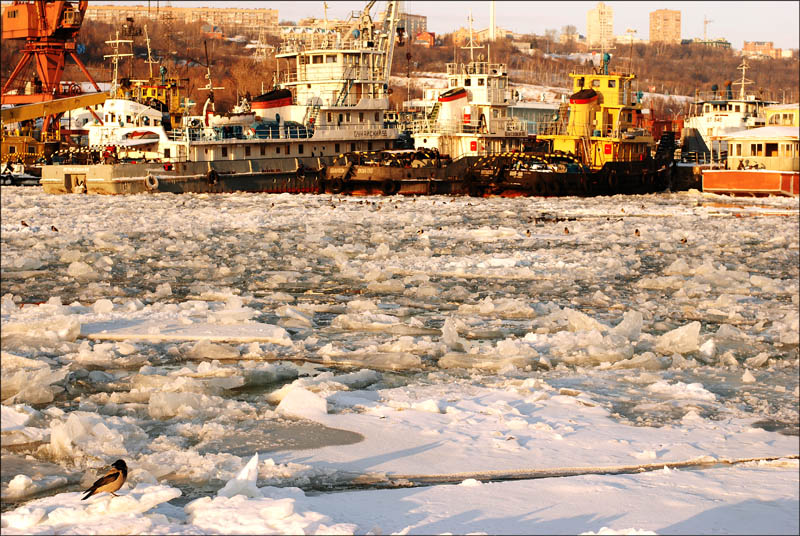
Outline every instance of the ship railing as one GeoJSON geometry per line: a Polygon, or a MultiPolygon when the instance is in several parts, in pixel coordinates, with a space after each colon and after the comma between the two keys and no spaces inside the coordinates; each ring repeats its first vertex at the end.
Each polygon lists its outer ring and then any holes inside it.
{"type": "Polygon", "coordinates": [[[532,131],[532,133],[536,135],[562,135],[566,134],[566,128],[565,124],[559,121],[553,121],[551,122],[536,122],[527,130],[532,131]]]}
{"type": "Polygon", "coordinates": [[[462,133],[477,134],[501,134],[509,136],[521,135],[526,135],[526,131],[524,123],[517,118],[494,119],[492,124],[487,126],[486,123],[474,118],[468,121],[450,121],[432,120],[425,118],[414,120],[411,124],[413,133],[432,132],[447,134],[458,134],[462,133]]]}
{"type": "Polygon", "coordinates": [[[308,34],[290,34],[291,38],[287,36],[285,41],[279,45],[277,54],[291,54],[316,50],[338,50],[345,49],[355,50],[366,49],[375,47],[369,47],[368,43],[377,41],[378,35],[373,35],[374,39],[370,41],[350,38],[342,40],[341,35],[334,34],[314,33],[308,34]]]}
{"type": "Polygon", "coordinates": [[[477,61],[466,63],[446,63],[447,75],[476,74],[487,74],[498,75],[507,74],[506,65],[501,63],[492,63],[477,61]]]}
{"type": "Polygon", "coordinates": [[[299,125],[286,125],[282,126],[267,124],[253,129],[236,126],[228,127],[220,127],[211,129],[205,128],[189,128],[173,131],[168,134],[169,139],[176,142],[194,142],[209,141],[213,142],[231,140],[285,139],[305,139],[313,136],[314,129],[299,125]]]}

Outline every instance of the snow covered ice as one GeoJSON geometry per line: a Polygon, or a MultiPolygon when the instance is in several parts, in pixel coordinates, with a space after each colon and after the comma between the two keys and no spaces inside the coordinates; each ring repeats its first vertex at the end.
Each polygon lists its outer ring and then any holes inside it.
{"type": "Polygon", "coordinates": [[[2,533],[234,533],[407,534],[456,533],[549,534],[794,533],[798,530],[799,238],[797,198],[734,199],[695,192],[598,198],[343,197],[322,195],[232,195],[48,196],[33,188],[2,187],[2,253],[2,533]],[[124,458],[131,472],[118,498],[103,493],[81,502],[81,493],[116,459],[124,458]]]}

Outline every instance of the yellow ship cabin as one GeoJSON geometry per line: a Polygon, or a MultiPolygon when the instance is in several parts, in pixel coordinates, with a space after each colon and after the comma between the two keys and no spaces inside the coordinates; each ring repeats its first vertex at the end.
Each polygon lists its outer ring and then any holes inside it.
{"type": "Polygon", "coordinates": [[[537,137],[542,140],[551,140],[551,150],[572,153],[591,169],[601,169],[606,162],[640,161],[649,157],[655,144],[652,134],[642,127],[641,93],[636,93],[631,85],[636,75],[608,72],[608,62],[610,55],[605,53],[602,68],[590,74],[569,74],[573,81],[573,93],[569,98],[569,104],[562,104],[555,122],[549,123],[537,137]]]}

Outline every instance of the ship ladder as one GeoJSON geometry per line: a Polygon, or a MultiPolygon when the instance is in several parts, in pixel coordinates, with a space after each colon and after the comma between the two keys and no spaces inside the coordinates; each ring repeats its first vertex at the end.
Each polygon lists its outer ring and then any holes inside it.
{"type": "Polygon", "coordinates": [[[441,106],[441,103],[437,101],[434,105],[429,115],[428,116],[428,120],[432,122],[434,122],[437,120],[439,111],[441,106]]]}

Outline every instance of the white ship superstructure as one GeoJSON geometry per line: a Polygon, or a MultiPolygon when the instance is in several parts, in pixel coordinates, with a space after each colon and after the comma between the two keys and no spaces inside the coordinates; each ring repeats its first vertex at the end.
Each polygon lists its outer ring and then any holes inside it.
{"type": "Polygon", "coordinates": [[[745,87],[753,82],[745,78],[747,66],[746,58],[738,68],[743,71],[741,81],[737,82],[740,88],[735,97],[731,82],[727,82],[724,90],[714,90],[710,93],[699,94],[691,106],[689,117],[684,121],[684,145],[683,152],[709,153],[714,159],[723,158],[727,150],[727,142],[718,138],[721,136],[747,129],[765,126],[764,108],[776,103],[762,99],[756,95],[747,93],[745,87]]]}
{"type": "Polygon", "coordinates": [[[510,89],[506,64],[484,60],[482,53],[476,61],[474,52],[475,46],[472,39],[472,18],[470,14],[470,39],[466,47],[470,52],[470,60],[467,64],[454,62],[446,64],[447,76],[447,89],[425,89],[422,102],[412,102],[408,104],[421,104],[425,115],[413,123],[412,137],[417,148],[435,148],[442,154],[449,155],[453,160],[466,156],[479,156],[511,151],[521,151],[527,135],[522,121],[511,116],[509,108],[518,101],[518,92],[510,89]]]}

